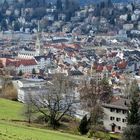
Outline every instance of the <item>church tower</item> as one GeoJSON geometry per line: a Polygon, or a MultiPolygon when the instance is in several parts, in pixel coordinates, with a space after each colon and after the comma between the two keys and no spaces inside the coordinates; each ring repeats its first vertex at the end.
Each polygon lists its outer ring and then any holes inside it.
{"type": "Polygon", "coordinates": [[[37,34],[37,39],[35,45],[36,54],[35,55],[37,56],[41,55],[41,46],[39,38],[39,36],[37,34]]]}
{"type": "Polygon", "coordinates": [[[42,55],[41,46],[41,45],[39,37],[39,32],[40,28],[39,23],[38,21],[38,28],[37,37],[35,45],[36,54],[34,55],[38,56],[42,55]]]}

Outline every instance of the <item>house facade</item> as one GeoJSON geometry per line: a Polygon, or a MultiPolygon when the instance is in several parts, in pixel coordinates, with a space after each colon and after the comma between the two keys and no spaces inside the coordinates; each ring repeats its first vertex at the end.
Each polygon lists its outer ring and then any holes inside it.
{"type": "Polygon", "coordinates": [[[4,68],[10,71],[14,71],[13,70],[17,73],[19,73],[21,71],[24,73],[32,73],[33,69],[37,72],[39,71],[38,69],[38,65],[35,59],[16,59],[4,58],[0,58],[0,62],[1,61],[4,68]]]}
{"type": "Polygon", "coordinates": [[[125,99],[119,98],[121,99],[118,99],[115,101],[109,104],[103,104],[104,115],[103,122],[104,126],[108,131],[121,133],[126,126],[127,123],[125,122],[128,120],[126,120],[128,108],[128,102],[130,102],[126,99],[125,99]]]}

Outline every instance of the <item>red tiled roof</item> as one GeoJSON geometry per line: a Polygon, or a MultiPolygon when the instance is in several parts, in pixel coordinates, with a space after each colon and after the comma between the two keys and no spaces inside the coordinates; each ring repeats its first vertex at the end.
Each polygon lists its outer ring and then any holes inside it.
{"type": "Polygon", "coordinates": [[[26,66],[37,65],[37,61],[36,63],[35,59],[22,59],[18,61],[17,61],[15,66],[18,67],[21,65],[26,66]]]}
{"type": "Polygon", "coordinates": [[[37,61],[36,63],[35,59],[17,59],[19,60],[6,58],[1,58],[1,63],[2,61],[3,66],[12,66],[19,67],[20,65],[27,66],[33,65],[37,65],[37,61]]]}
{"type": "Polygon", "coordinates": [[[112,52],[107,56],[110,57],[115,57],[117,54],[117,52],[112,52]]]}
{"type": "Polygon", "coordinates": [[[104,67],[102,65],[98,65],[96,69],[96,71],[101,72],[102,71],[104,67]]]}
{"type": "Polygon", "coordinates": [[[108,69],[106,70],[111,71],[113,67],[114,66],[109,65],[105,67],[108,69]]]}
{"type": "Polygon", "coordinates": [[[0,59],[0,68],[3,68],[4,67],[2,61],[0,59]]]}
{"type": "Polygon", "coordinates": [[[118,68],[123,69],[125,69],[127,65],[127,62],[123,60],[124,61],[122,61],[117,64],[118,68]]]}

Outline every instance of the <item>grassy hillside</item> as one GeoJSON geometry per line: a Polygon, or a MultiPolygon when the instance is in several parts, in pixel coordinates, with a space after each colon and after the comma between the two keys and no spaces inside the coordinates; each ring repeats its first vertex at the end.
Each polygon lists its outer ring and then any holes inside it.
{"type": "Polygon", "coordinates": [[[0,139],[3,140],[88,140],[87,138],[73,135],[68,134],[55,131],[41,129],[35,128],[24,126],[19,125],[11,123],[7,123],[7,122],[0,121],[0,139]]]}
{"type": "Polygon", "coordinates": [[[88,138],[78,136],[65,133],[63,133],[56,131],[49,130],[37,128],[31,127],[29,127],[25,125],[20,125],[22,124],[17,122],[15,123],[11,121],[14,120],[24,120],[24,118],[22,114],[23,107],[24,105],[20,103],[8,100],[2,99],[0,97],[0,140],[88,140],[88,138]]]}
{"type": "Polygon", "coordinates": [[[0,99],[0,120],[4,120],[2,119],[7,120],[22,120],[24,119],[22,113],[23,108],[23,104],[21,103],[16,102],[4,99],[0,99]]]}

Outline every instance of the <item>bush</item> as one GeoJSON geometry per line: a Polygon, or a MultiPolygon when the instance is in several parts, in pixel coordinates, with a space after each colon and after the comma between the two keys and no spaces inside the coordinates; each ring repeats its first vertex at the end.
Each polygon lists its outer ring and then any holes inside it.
{"type": "Polygon", "coordinates": [[[98,131],[91,129],[88,134],[88,138],[94,138],[92,137],[99,138],[102,140],[110,140],[110,135],[107,133],[106,132],[98,131]]]}
{"type": "Polygon", "coordinates": [[[71,118],[67,116],[63,116],[65,117],[62,117],[61,122],[69,123],[71,120],[71,118]]]}
{"type": "Polygon", "coordinates": [[[16,101],[17,99],[17,93],[18,95],[17,90],[14,86],[12,82],[13,81],[7,80],[6,80],[3,85],[1,91],[0,97],[12,100],[16,101]]]}
{"type": "Polygon", "coordinates": [[[140,126],[134,125],[128,125],[127,128],[126,127],[123,133],[123,138],[121,139],[126,140],[140,140],[140,126]]]}
{"type": "Polygon", "coordinates": [[[101,138],[103,140],[110,140],[110,138],[109,134],[99,131],[97,132],[96,132],[94,136],[97,138],[101,138]]]}
{"type": "Polygon", "coordinates": [[[88,138],[92,138],[93,137],[95,132],[92,130],[90,130],[87,135],[88,135],[88,138]]]}
{"type": "Polygon", "coordinates": [[[49,118],[45,118],[47,117],[40,115],[42,116],[36,117],[38,118],[34,121],[37,123],[42,123],[40,124],[47,123],[49,122],[49,118]]]}

